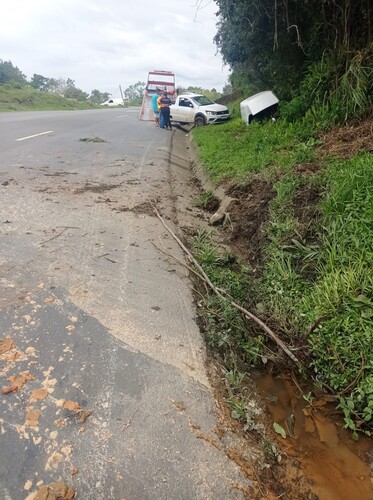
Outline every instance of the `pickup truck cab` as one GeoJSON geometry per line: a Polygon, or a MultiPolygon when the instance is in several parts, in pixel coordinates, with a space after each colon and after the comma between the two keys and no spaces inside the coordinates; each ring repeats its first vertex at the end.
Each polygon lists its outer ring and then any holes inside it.
{"type": "Polygon", "coordinates": [[[193,124],[196,126],[201,126],[213,123],[218,123],[223,122],[229,119],[230,114],[228,110],[225,106],[216,103],[207,97],[199,94],[185,94],[177,96],[175,103],[171,105],[170,109],[172,122],[177,122],[183,124],[193,124]]]}

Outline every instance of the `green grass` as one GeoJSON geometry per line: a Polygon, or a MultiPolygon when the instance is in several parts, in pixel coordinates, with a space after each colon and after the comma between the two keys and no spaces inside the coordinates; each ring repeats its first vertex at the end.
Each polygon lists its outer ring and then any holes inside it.
{"type": "Polygon", "coordinates": [[[333,162],[325,174],[327,193],[322,205],[322,225],[320,229],[322,245],[318,259],[318,278],[301,303],[306,319],[313,322],[322,317],[326,318],[309,337],[309,344],[313,353],[311,364],[320,383],[332,388],[339,395],[348,426],[354,430],[365,424],[373,424],[373,214],[373,162],[371,154],[364,154],[347,161],[333,162]]]}
{"type": "Polygon", "coordinates": [[[209,204],[213,201],[215,197],[214,193],[210,190],[201,193],[197,196],[195,197],[194,201],[194,205],[199,208],[206,209],[208,208],[209,204]]]}
{"type": "MultiPolygon", "coordinates": [[[[261,303],[265,315],[289,344],[299,348],[298,353],[303,362],[302,371],[321,387],[337,396],[347,425],[356,436],[358,431],[373,433],[373,165],[372,155],[364,152],[350,159],[323,159],[323,165],[316,174],[301,175],[293,166],[317,162],[316,149],[318,142],[314,120],[302,119],[291,123],[281,120],[276,123],[252,124],[248,126],[235,117],[230,123],[219,126],[201,127],[193,131],[206,171],[217,185],[227,180],[238,185],[249,181],[254,174],[272,181],[276,195],[269,206],[269,220],[265,229],[268,243],[264,251],[264,261],[260,277],[255,279],[248,275],[234,278],[242,281],[249,290],[252,303],[261,303]],[[315,187],[320,194],[313,217],[307,221],[307,231],[294,208],[294,199],[306,188],[315,187]]],[[[212,338],[218,341],[219,350],[232,349],[232,337],[236,345],[245,355],[240,333],[233,333],[232,327],[242,329],[228,310],[219,310],[219,322],[212,321],[212,338]]]]}
{"type": "Polygon", "coordinates": [[[260,172],[269,167],[276,168],[289,169],[298,163],[313,159],[314,142],[312,138],[304,142],[304,136],[307,132],[306,127],[297,123],[290,124],[280,119],[277,123],[267,122],[263,124],[253,122],[248,126],[237,116],[225,124],[199,127],[194,130],[193,136],[203,159],[205,169],[214,183],[218,184],[225,180],[235,179],[235,181],[244,182],[252,172],[260,172]]]}
{"type": "Polygon", "coordinates": [[[86,109],[96,108],[96,106],[88,102],[80,102],[71,99],[67,99],[56,94],[39,91],[30,86],[18,88],[9,84],[0,85],[0,111],[26,111],[49,110],[63,110],[86,109]]]}
{"type": "Polygon", "coordinates": [[[208,289],[198,310],[199,317],[206,333],[207,342],[209,346],[218,350],[224,359],[229,370],[235,369],[238,361],[247,363],[249,365],[255,365],[260,359],[263,352],[263,338],[252,330],[240,312],[230,304],[230,300],[244,304],[252,294],[250,281],[251,271],[248,267],[238,264],[233,255],[221,249],[214,243],[212,234],[203,230],[199,230],[192,241],[195,256],[213,284],[230,299],[226,301],[208,289]]]}
{"type": "Polygon", "coordinates": [[[320,218],[314,224],[319,244],[311,244],[301,240],[297,234],[298,224],[291,209],[292,189],[296,183],[288,176],[273,203],[268,231],[270,243],[266,251],[266,264],[261,281],[263,300],[270,315],[280,327],[289,342],[296,345],[306,341],[306,366],[321,387],[338,395],[341,406],[344,410],[346,425],[354,431],[360,428],[371,433],[373,421],[373,210],[373,163],[371,154],[363,154],[352,159],[331,162],[319,179],[320,186],[326,193],[320,207],[320,218]],[[311,280],[305,270],[310,264],[314,272],[311,280]],[[320,322],[309,335],[309,326],[320,322]]]}

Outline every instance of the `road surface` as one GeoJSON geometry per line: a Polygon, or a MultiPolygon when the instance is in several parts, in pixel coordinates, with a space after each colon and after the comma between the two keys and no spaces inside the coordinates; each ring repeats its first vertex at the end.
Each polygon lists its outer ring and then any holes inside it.
{"type": "Polygon", "coordinates": [[[170,226],[175,218],[174,196],[170,181],[171,144],[175,133],[156,128],[149,122],[138,122],[138,109],[110,109],[105,110],[0,114],[0,387],[10,393],[0,395],[0,498],[16,500],[27,497],[43,485],[60,479],[75,487],[79,499],[243,499],[237,484],[248,485],[248,480],[234,461],[202,436],[213,436],[218,417],[206,373],[204,344],[196,323],[189,279],[185,268],[166,256],[170,253],[183,260],[180,250],[152,211],[152,202],[156,204],[170,226]]]}

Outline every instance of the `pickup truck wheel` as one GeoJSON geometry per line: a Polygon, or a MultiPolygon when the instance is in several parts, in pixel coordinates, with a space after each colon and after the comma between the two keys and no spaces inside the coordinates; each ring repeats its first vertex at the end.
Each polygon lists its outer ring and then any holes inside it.
{"type": "Polygon", "coordinates": [[[200,115],[196,117],[194,122],[196,127],[201,126],[202,126],[206,125],[206,121],[204,117],[200,115]]]}

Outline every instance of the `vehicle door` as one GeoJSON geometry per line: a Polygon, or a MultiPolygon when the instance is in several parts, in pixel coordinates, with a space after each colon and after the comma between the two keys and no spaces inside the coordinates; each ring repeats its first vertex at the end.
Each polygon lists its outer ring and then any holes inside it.
{"type": "Polygon", "coordinates": [[[194,116],[195,112],[192,101],[188,98],[184,97],[180,97],[178,103],[179,101],[179,106],[174,106],[171,110],[173,120],[182,122],[191,123],[194,121],[194,116]]]}

